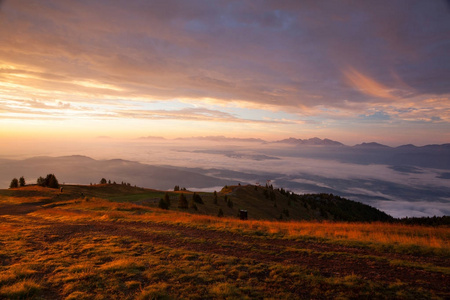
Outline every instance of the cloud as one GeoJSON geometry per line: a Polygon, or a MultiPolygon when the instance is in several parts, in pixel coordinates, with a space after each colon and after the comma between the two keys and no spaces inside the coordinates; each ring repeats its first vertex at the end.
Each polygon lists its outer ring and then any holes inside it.
{"type": "MultiPolygon", "coordinates": [[[[30,1],[18,0],[3,2],[0,13],[0,80],[19,97],[43,99],[47,98],[71,104],[71,108],[89,102],[105,106],[104,110],[112,111],[112,106],[120,106],[124,111],[114,110],[118,116],[131,118],[140,114],[123,104],[138,99],[142,104],[157,101],[172,102],[182,98],[195,105],[209,98],[225,107],[262,108],[268,112],[281,111],[297,114],[297,119],[287,120],[286,124],[297,123],[298,127],[284,127],[284,133],[302,129],[311,122],[343,130],[349,125],[336,122],[344,118],[352,125],[358,125],[360,115],[370,116],[376,109],[390,116],[389,120],[377,119],[381,122],[412,122],[449,123],[449,101],[440,101],[438,107],[431,105],[428,99],[449,98],[448,29],[450,25],[446,4],[442,1],[385,1],[367,2],[265,1],[256,6],[251,2],[216,1],[212,2],[171,0],[155,2],[139,1],[30,1]],[[318,119],[298,123],[298,116],[312,116],[318,119]]],[[[210,115],[196,111],[189,120],[232,120],[253,118],[210,115]]],[[[167,117],[172,113],[158,112],[167,117]]]]}
{"type": "Polygon", "coordinates": [[[378,98],[385,98],[393,100],[399,99],[393,95],[393,91],[387,87],[377,82],[371,78],[364,75],[352,68],[348,68],[347,70],[344,70],[344,74],[351,85],[363,93],[369,95],[374,96],[378,98]]]}
{"type": "Polygon", "coordinates": [[[269,120],[259,120],[243,119],[225,112],[203,108],[183,108],[185,109],[173,110],[123,110],[117,111],[111,117],[141,118],[144,119],[159,119],[192,120],[203,121],[226,122],[251,123],[261,123],[265,124],[274,123],[287,123],[287,121],[269,120]]]}

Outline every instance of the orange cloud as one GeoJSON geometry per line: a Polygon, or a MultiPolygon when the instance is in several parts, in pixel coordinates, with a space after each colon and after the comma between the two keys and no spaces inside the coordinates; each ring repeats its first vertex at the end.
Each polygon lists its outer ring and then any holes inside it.
{"type": "Polygon", "coordinates": [[[349,68],[343,72],[347,79],[348,83],[365,94],[381,98],[396,100],[398,98],[392,94],[392,89],[385,86],[371,78],[359,72],[350,66],[349,68]]]}

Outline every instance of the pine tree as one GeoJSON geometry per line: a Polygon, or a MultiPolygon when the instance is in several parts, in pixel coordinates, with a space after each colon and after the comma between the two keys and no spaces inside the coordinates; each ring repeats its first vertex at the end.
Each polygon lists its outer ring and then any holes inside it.
{"type": "Polygon", "coordinates": [[[169,194],[166,192],[164,196],[164,200],[167,205],[167,207],[170,207],[171,204],[169,194]]]}
{"type": "Polygon", "coordinates": [[[220,207],[218,213],[218,217],[223,217],[224,215],[223,211],[220,207]]]}
{"type": "Polygon", "coordinates": [[[188,208],[188,202],[184,194],[182,193],[181,193],[179,198],[178,205],[179,208],[186,209],[188,208]]]}
{"type": "Polygon", "coordinates": [[[22,177],[24,176],[20,177],[19,182],[19,186],[22,187],[26,185],[24,177],[22,177]]]}
{"type": "Polygon", "coordinates": [[[197,212],[198,208],[196,205],[194,198],[193,198],[190,203],[189,208],[192,208],[196,210],[197,212]]]}
{"type": "Polygon", "coordinates": [[[218,192],[214,191],[214,204],[216,204],[217,206],[218,202],[218,198],[217,193],[218,192]]]}
{"type": "Polygon", "coordinates": [[[276,195],[274,191],[272,189],[270,192],[270,199],[273,201],[277,200],[276,199],[276,195]]]}
{"type": "Polygon", "coordinates": [[[193,201],[200,204],[204,204],[204,203],[200,195],[199,195],[194,192],[193,197],[193,201]]]}
{"type": "Polygon", "coordinates": [[[40,176],[37,180],[37,185],[44,187],[46,186],[45,180],[46,179],[40,176]]]}
{"type": "Polygon", "coordinates": [[[48,174],[46,178],[45,179],[45,186],[49,187],[50,188],[59,188],[59,183],[54,174],[48,174]]]}
{"type": "Polygon", "coordinates": [[[158,204],[158,207],[162,209],[168,209],[168,205],[167,204],[164,200],[164,199],[161,198],[158,204]]]}
{"type": "Polygon", "coordinates": [[[10,188],[17,188],[19,185],[19,180],[18,182],[17,178],[13,178],[10,184],[10,188]]]}

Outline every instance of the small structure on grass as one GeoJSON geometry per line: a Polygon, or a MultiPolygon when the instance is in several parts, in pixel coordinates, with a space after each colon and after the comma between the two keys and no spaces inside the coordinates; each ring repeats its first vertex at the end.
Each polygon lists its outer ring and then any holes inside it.
{"type": "Polygon", "coordinates": [[[247,220],[248,218],[248,214],[247,210],[240,210],[240,214],[239,215],[241,220],[247,220]]]}

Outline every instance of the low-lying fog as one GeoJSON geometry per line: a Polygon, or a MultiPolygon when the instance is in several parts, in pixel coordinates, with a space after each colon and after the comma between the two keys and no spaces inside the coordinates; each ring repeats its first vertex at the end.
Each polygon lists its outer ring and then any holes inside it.
{"type": "Polygon", "coordinates": [[[151,138],[120,141],[106,138],[88,142],[69,143],[35,143],[23,141],[7,145],[0,150],[0,188],[7,188],[12,178],[24,176],[28,183],[34,183],[38,176],[54,173],[60,182],[86,184],[99,181],[103,177],[119,182],[123,181],[149,188],[169,189],[176,185],[184,186],[189,189],[210,191],[217,190],[225,184],[249,183],[265,185],[268,179],[275,187],[281,187],[299,193],[332,193],[371,205],[395,217],[416,216],[450,215],[450,145],[423,147],[410,146],[391,148],[373,144],[356,147],[340,146],[317,146],[282,143],[268,143],[261,141],[239,141],[221,138],[168,140],[151,138]],[[50,159],[39,156],[61,157],[59,156],[85,155],[95,160],[78,157],[50,159]]]}

